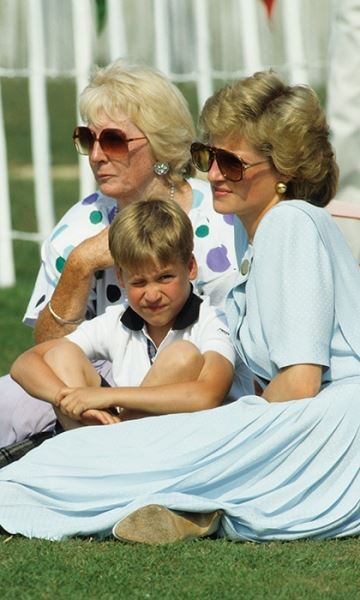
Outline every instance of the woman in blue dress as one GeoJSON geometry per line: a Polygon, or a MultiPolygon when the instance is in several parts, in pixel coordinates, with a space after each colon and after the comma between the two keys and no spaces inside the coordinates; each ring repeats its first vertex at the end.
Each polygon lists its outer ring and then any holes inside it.
{"type": "Polygon", "coordinates": [[[329,140],[326,120],[315,93],[307,86],[287,86],[273,73],[263,72],[225,87],[207,101],[200,117],[206,143],[192,144],[193,161],[200,170],[208,172],[217,212],[236,215],[248,231],[248,248],[238,247],[239,278],[227,301],[227,312],[236,350],[252,370],[259,386],[258,395],[246,396],[229,405],[203,412],[154,417],[102,427],[84,427],[59,435],[0,471],[0,524],[6,532],[56,540],[76,535],[114,536],[127,539],[146,539],[150,515],[154,541],[161,541],[165,518],[174,514],[174,530],[178,526],[179,538],[187,537],[176,519],[187,519],[187,514],[221,512],[218,533],[230,539],[259,541],[341,537],[360,534],[360,271],[336,226],[324,208],[335,194],[338,170],[329,140]],[[134,537],[127,534],[133,525],[134,537]]]}

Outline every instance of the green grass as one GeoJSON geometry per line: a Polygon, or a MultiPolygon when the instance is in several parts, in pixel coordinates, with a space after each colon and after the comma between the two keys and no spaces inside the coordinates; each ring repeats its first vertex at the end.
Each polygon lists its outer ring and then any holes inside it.
{"type": "MultiPolygon", "coordinates": [[[[57,543],[13,537],[0,536],[0,599],[85,599],[102,598],[174,600],[243,599],[311,599],[360,599],[360,566],[359,539],[327,541],[304,541],[262,544],[242,543],[235,544],[221,540],[207,540],[161,547],[133,546],[111,540],[102,542],[76,539],[57,543]]],[[[16,169],[30,162],[30,151],[26,83],[20,79],[2,82],[6,126],[10,141],[8,149],[11,174],[11,193],[14,227],[20,230],[35,231],[33,181],[20,178],[16,169]]],[[[15,246],[17,285],[10,289],[0,289],[0,373],[6,373],[17,354],[32,343],[31,330],[20,323],[29,298],[39,263],[38,244],[18,241],[15,246]]],[[[51,116],[51,137],[54,150],[53,165],[77,164],[71,141],[71,132],[75,122],[74,103],[74,87],[70,81],[49,82],[48,94],[51,116]]],[[[56,212],[58,217],[79,198],[77,180],[55,180],[54,185],[56,212]]],[[[196,111],[196,102],[190,99],[191,108],[196,111]]]]}
{"type": "Polygon", "coordinates": [[[267,544],[233,543],[222,540],[207,540],[156,547],[123,544],[112,540],[101,542],[77,539],[59,543],[13,538],[6,543],[4,537],[0,537],[0,559],[1,569],[0,594],[3,599],[28,598],[50,599],[55,598],[97,598],[195,600],[222,599],[226,600],[297,599],[311,600],[324,599],[355,599],[360,597],[359,553],[357,540],[346,540],[322,542],[271,543],[267,544]]]}

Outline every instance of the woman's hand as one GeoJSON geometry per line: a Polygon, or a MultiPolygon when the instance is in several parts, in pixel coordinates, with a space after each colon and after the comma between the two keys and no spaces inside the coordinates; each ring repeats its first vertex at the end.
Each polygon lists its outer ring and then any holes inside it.
{"type": "Polygon", "coordinates": [[[109,250],[108,237],[109,227],[106,227],[98,234],[82,241],[79,245],[75,247],[69,257],[77,267],[80,270],[84,273],[91,274],[99,270],[105,269],[114,266],[114,262],[109,250]]]}

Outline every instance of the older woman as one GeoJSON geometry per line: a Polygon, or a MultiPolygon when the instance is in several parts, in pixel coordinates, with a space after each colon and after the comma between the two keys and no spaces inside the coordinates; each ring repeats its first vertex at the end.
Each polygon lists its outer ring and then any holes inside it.
{"type": "MultiPolygon", "coordinates": [[[[162,74],[145,66],[125,64],[121,59],[108,66],[96,69],[80,98],[80,113],[86,125],[75,128],[73,139],[77,151],[88,156],[99,190],[72,207],[61,220],[42,248],[42,264],[24,320],[28,324],[35,327],[35,340],[40,342],[70,333],[82,320],[103,313],[106,307],[119,301],[123,292],[119,288],[108,246],[108,227],[116,212],[123,206],[139,198],[170,198],[177,203],[189,214],[195,233],[195,254],[199,267],[199,273],[195,285],[197,293],[209,295],[214,304],[222,303],[236,273],[236,262],[233,238],[233,216],[220,216],[213,210],[210,186],[207,182],[194,178],[194,168],[191,162],[190,145],[194,138],[194,126],[186,101],[177,88],[162,74]]],[[[25,395],[17,385],[7,377],[0,380],[0,446],[12,444],[34,434],[54,427],[54,413],[51,406],[25,395]]],[[[250,377],[244,372],[244,392],[251,390],[250,377]]],[[[0,460],[0,467],[11,455],[8,447],[0,460]]],[[[15,458],[18,451],[15,445],[15,458]]]]}
{"type": "Polygon", "coordinates": [[[219,534],[234,540],[257,540],[340,537],[360,534],[359,474],[360,432],[360,336],[357,316],[360,312],[360,279],[358,267],[332,219],[323,208],[336,191],[337,168],[329,141],[325,116],[312,89],[302,86],[288,87],[273,73],[260,73],[220,90],[205,104],[201,121],[207,142],[192,145],[192,156],[197,167],[209,173],[216,210],[223,214],[235,213],[246,228],[250,243],[245,252],[239,248],[239,275],[227,304],[234,343],[241,357],[249,364],[263,390],[261,396],[249,395],[229,405],[201,413],[165,417],[64,433],[0,472],[0,523],[6,531],[57,540],[75,534],[106,536],[112,531],[117,538],[161,542],[207,534],[215,528],[219,512],[223,511],[219,534]],[[188,513],[208,513],[198,519],[188,513]]]}

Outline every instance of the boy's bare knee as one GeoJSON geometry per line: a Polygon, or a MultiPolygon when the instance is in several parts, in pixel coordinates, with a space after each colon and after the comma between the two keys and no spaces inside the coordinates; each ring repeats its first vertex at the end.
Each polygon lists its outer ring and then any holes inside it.
{"type": "Polygon", "coordinates": [[[66,361],[76,361],[85,356],[80,348],[74,344],[61,344],[61,345],[53,347],[44,354],[44,360],[50,367],[55,368],[60,366],[62,367],[66,361]]]}
{"type": "Polygon", "coordinates": [[[203,357],[199,350],[192,342],[184,340],[180,340],[175,342],[174,342],[162,350],[157,357],[161,359],[162,367],[171,370],[177,369],[182,370],[188,369],[192,371],[200,371],[204,363],[203,357]]]}
{"type": "Polygon", "coordinates": [[[93,366],[80,347],[71,343],[66,343],[55,347],[49,350],[44,356],[44,360],[57,376],[69,387],[96,386],[100,385],[100,377],[93,366]]]}

